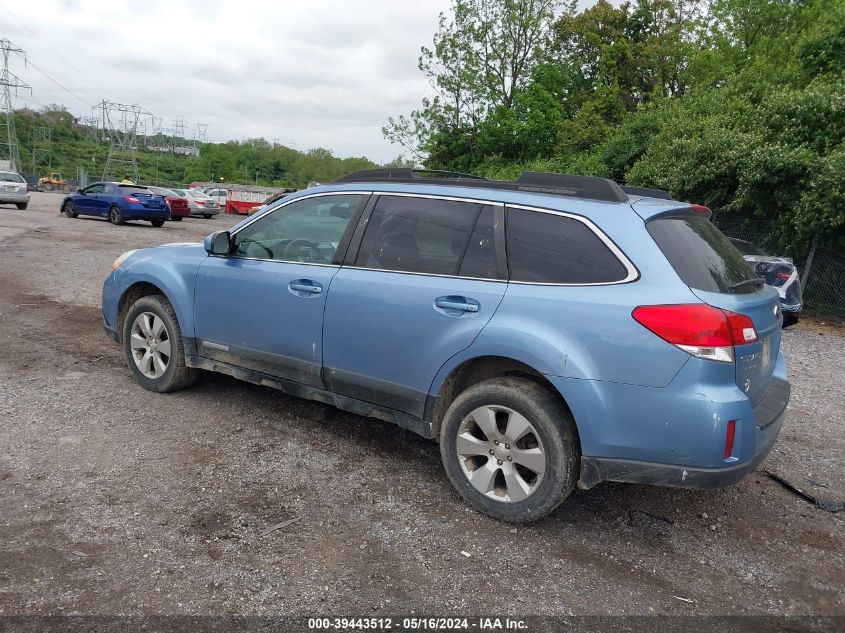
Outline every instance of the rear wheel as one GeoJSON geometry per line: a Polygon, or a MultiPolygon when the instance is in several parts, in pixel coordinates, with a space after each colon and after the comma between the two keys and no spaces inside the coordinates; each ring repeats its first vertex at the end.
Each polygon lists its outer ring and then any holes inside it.
{"type": "Polygon", "coordinates": [[[203,218],[208,219],[209,219],[213,216],[210,214],[203,214],[203,218]]]}
{"type": "Polygon", "coordinates": [[[74,201],[69,200],[64,203],[63,210],[64,214],[69,218],[74,218],[78,217],[78,213],[73,202],[74,201]]]}
{"type": "Polygon", "coordinates": [[[160,295],[150,295],[137,300],[129,310],[122,327],[122,339],[127,363],[136,381],[147,390],[158,392],[169,392],[185,388],[194,382],[197,376],[197,370],[185,366],[185,357],[180,328],[174,311],[167,299],[160,295]]]}
{"type": "Polygon", "coordinates": [[[28,204],[29,203],[16,203],[16,207],[20,210],[24,210],[27,208],[28,204]]]}
{"type": "Polygon", "coordinates": [[[112,224],[117,225],[122,225],[125,221],[122,212],[119,207],[115,205],[109,209],[109,220],[112,224]]]}
{"type": "Polygon", "coordinates": [[[544,387],[526,379],[504,377],[484,381],[469,388],[457,397],[446,412],[441,429],[440,450],[445,469],[452,483],[464,499],[474,508],[499,520],[517,523],[534,521],[550,513],[571,493],[576,483],[580,454],[574,422],[568,410],[556,396],[544,387]]]}
{"type": "Polygon", "coordinates": [[[164,219],[158,219],[154,220],[151,220],[151,224],[155,227],[161,227],[164,225],[165,221],[164,219]]]}
{"type": "Polygon", "coordinates": [[[171,217],[171,220],[174,221],[181,222],[183,218],[180,216],[174,216],[176,217],[171,217]]]}

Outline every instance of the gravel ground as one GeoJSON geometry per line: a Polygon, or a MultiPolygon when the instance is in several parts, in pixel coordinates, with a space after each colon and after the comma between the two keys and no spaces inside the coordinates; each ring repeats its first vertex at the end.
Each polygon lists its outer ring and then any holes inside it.
{"type": "Polygon", "coordinates": [[[492,607],[502,614],[692,614],[845,615],[845,515],[821,512],[764,475],[767,468],[828,499],[845,498],[844,336],[792,328],[783,335],[794,387],[789,419],[773,452],[758,471],[730,489],[704,492],[607,483],[575,495],[544,522],[516,529],[471,511],[451,488],[441,468],[436,445],[390,425],[217,375],[205,375],[193,389],[165,396],[146,392],[134,383],[118,349],[101,331],[100,286],[114,258],[126,249],[166,242],[195,240],[232,224],[236,218],[190,219],[157,229],[143,223],[116,227],[99,220],[67,219],[58,215],[59,195],[35,193],[29,210],[0,207],[0,525],[0,614],[444,614],[489,613],[492,607]],[[264,536],[263,529],[292,517],[298,521],[264,536]]]}

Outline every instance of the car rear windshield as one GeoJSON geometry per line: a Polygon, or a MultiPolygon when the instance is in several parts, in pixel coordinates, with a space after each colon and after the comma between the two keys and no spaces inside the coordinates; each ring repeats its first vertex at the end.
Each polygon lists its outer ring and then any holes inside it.
{"type": "Polygon", "coordinates": [[[684,283],[694,289],[727,294],[742,294],[760,291],[761,284],[753,283],[757,276],[730,240],[708,219],[690,216],[672,216],[658,218],[649,222],[647,229],[684,283]]]}
{"type": "Polygon", "coordinates": [[[133,194],[148,195],[154,195],[153,191],[152,191],[146,187],[134,185],[124,185],[122,184],[118,186],[121,193],[129,195],[133,194]]]}
{"type": "Polygon", "coordinates": [[[11,182],[23,183],[25,182],[24,178],[17,173],[13,172],[0,172],[0,181],[11,182]]]}

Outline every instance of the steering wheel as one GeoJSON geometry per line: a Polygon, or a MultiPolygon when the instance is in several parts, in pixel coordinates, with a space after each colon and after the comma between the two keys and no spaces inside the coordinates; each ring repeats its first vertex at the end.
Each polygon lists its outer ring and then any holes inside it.
{"type": "Polygon", "coordinates": [[[296,251],[293,249],[299,249],[302,254],[303,249],[307,249],[311,251],[311,253],[299,255],[298,257],[304,257],[307,259],[299,259],[299,261],[313,261],[313,253],[319,252],[319,248],[317,244],[305,239],[293,239],[286,245],[282,254],[282,259],[288,260],[292,258],[292,254],[296,251]]]}

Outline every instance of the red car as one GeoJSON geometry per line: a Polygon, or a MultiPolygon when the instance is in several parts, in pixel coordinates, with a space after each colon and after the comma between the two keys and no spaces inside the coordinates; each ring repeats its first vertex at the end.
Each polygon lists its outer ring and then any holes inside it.
{"type": "Polygon", "coordinates": [[[187,201],[172,190],[160,187],[147,186],[147,188],[154,192],[155,194],[165,196],[166,202],[171,214],[171,220],[176,221],[180,221],[185,217],[190,217],[190,209],[187,201]]]}

